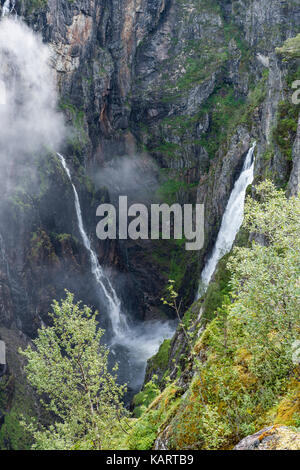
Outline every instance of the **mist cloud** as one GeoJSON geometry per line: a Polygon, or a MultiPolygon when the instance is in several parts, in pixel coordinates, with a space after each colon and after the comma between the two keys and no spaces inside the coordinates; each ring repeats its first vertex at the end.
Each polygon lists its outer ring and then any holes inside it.
{"type": "Polygon", "coordinates": [[[64,120],[62,114],[57,111],[57,96],[54,72],[50,66],[50,50],[42,41],[41,36],[33,32],[20,20],[4,18],[0,23],[0,158],[1,170],[5,171],[7,165],[12,167],[14,163],[18,164],[45,149],[57,150],[62,142],[65,134],[64,120]]]}
{"type": "Polygon", "coordinates": [[[137,202],[142,202],[146,203],[153,202],[154,195],[158,187],[158,171],[156,163],[148,156],[142,155],[130,155],[116,158],[106,163],[104,167],[95,174],[91,175],[95,183],[96,187],[108,186],[110,194],[111,201],[117,203],[119,195],[127,195],[130,203],[137,202]]]}

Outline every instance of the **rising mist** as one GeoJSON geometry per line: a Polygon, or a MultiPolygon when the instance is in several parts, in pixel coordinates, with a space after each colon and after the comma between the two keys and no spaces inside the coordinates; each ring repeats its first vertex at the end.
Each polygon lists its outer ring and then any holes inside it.
{"type": "Polygon", "coordinates": [[[59,148],[65,134],[64,120],[62,115],[57,110],[57,97],[54,73],[50,66],[50,54],[49,49],[42,41],[41,36],[33,32],[20,20],[4,18],[1,22],[0,29],[0,119],[1,123],[0,130],[0,153],[1,177],[10,180],[21,173],[29,171],[28,164],[33,156],[36,157],[39,153],[59,148]]]}

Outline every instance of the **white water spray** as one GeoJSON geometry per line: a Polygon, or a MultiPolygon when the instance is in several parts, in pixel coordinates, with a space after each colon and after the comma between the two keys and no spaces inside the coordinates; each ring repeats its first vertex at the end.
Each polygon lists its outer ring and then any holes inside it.
{"type": "Polygon", "coordinates": [[[211,280],[220,259],[231,250],[238,232],[243,222],[246,191],[248,186],[253,183],[254,175],[254,168],[255,160],[253,156],[256,145],[256,141],[249,150],[244,163],[243,168],[239,177],[235,184],[230,196],[222,221],[221,227],[212,253],[202,272],[198,295],[198,299],[203,294],[211,280]]]}
{"type": "Polygon", "coordinates": [[[2,17],[3,17],[9,14],[10,10],[10,0],[6,0],[2,8],[2,17]]]}
{"type": "Polygon", "coordinates": [[[11,2],[10,0],[5,0],[5,1],[2,8],[2,17],[4,17],[8,15],[14,10],[15,6],[15,1],[11,2]]]}
{"type": "Polygon", "coordinates": [[[121,338],[128,329],[127,321],[121,310],[121,303],[112,285],[108,278],[104,273],[98,261],[97,255],[92,248],[90,241],[85,231],[82,216],[79,198],[75,185],[73,184],[71,174],[64,157],[58,153],[57,154],[70,181],[73,189],[74,195],[75,206],[79,231],[84,245],[90,256],[91,268],[93,276],[103,292],[108,302],[111,322],[114,335],[121,338]]]}

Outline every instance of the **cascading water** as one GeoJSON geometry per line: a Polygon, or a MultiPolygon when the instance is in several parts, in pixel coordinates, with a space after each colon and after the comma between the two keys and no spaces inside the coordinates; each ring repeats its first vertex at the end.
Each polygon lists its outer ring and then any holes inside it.
{"type": "Polygon", "coordinates": [[[97,256],[92,248],[90,241],[85,231],[82,216],[78,193],[74,184],[73,185],[71,174],[64,157],[59,152],[57,154],[70,181],[73,189],[76,213],[79,231],[84,245],[90,256],[91,268],[93,276],[103,292],[108,303],[111,323],[113,332],[116,337],[122,337],[129,329],[125,316],[121,313],[121,303],[110,281],[104,273],[98,261],[97,256]]]}
{"type": "Polygon", "coordinates": [[[218,263],[221,258],[230,251],[232,247],[237,234],[243,222],[245,199],[247,187],[253,182],[254,176],[254,168],[255,160],[253,156],[256,145],[256,141],[248,152],[240,175],[233,188],[223,217],[220,230],[213,250],[211,255],[202,272],[200,284],[197,298],[199,298],[205,291],[212,278],[218,263]]]}
{"type": "Polygon", "coordinates": [[[110,344],[110,349],[112,353],[122,364],[119,371],[119,379],[128,384],[131,391],[128,396],[128,401],[137,392],[143,381],[147,360],[156,353],[163,340],[171,337],[175,330],[176,326],[175,322],[155,322],[139,325],[129,325],[125,316],[121,310],[121,303],[110,281],[105,274],[98,261],[97,255],[92,248],[91,244],[84,227],[79,197],[75,185],[73,184],[71,174],[64,157],[59,153],[57,154],[73,188],[75,206],[79,231],[81,235],[84,245],[90,256],[91,268],[94,277],[102,292],[103,292],[108,303],[108,308],[114,336],[110,344]]]}
{"type": "Polygon", "coordinates": [[[2,17],[6,16],[10,13],[11,9],[11,2],[10,0],[6,0],[3,5],[2,10],[2,17]]]}

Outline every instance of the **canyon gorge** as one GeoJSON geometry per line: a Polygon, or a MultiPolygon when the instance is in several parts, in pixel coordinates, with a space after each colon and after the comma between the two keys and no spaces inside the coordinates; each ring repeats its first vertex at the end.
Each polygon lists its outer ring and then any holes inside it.
{"type": "MultiPolygon", "coordinates": [[[[234,245],[245,247],[250,240],[265,245],[259,233],[247,233],[242,227],[246,194],[255,198],[257,186],[268,179],[289,198],[297,198],[300,181],[300,105],[292,101],[293,83],[300,79],[300,0],[12,0],[1,2],[0,39],[0,178],[2,185],[0,208],[0,339],[5,343],[7,363],[0,390],[0,448],[11,449],[27,448],[29,444],[19,429],[18,418],[22,413],[41,416],[37,398],[24,377],[24,358],[17,353],[36,337],[38,329],[51,324],[48,316],[53,300],[64,298],[66,289],[75,294],[75,299],[99,311],[99,322],[110,350],[110,361],[119,361],[119,381],[127,384],[126,405],[140,420],[143,401],[159,414],[161,405],[167,410],[167,415],[146,426],[149,442],[130,443],[129,448],[182,449],[201,449],[208,445],[179,431],[179,419],[187,420],[185,398],[193,395],[196,363],[205,363],[207,355],[199,339],[228,294],[228,274],[225,264],[234,245]],[[127,195],[130,203],[205,204],[205,241],[202,251],[184,250],[185,240],[99,240],[96,235],[96,209],[100,203],[116,203],[120,195],[127,195]],[[170,279],[180,300],[180,313],[163,300],[170,279]],[[160,393],[147,396],[147,384],[154,384],[160,393]],[[189,333],[195,342],[191,348],[189,333]]],[[[228,441],[216,440],[215,448],[253,445],[242,440],[260,430],[251,423],[247,428],[238,422],[236,434],[228,432],[228,441]]],[[[295,430],[284,431],[289,422],[280,421],[279,438],[293,441],[295,430]]],[[[258,427],[269,426],[272,422],[265,417],[258,427]]],[[[237,367],[245,367],[247,353],[237,367]]]]}

